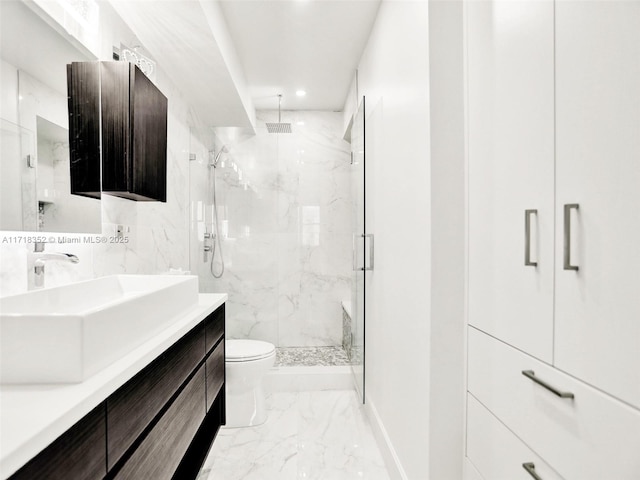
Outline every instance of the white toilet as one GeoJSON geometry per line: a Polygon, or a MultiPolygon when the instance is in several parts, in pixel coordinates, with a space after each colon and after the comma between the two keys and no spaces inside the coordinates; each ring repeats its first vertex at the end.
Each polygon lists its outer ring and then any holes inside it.
{"type": "Polygon", "coordinates": [[[226,381],[226,427],[230,428],[260,425],[268,419],[262,382],[264,376],[274,364],[276,354],[274,345],[268,342],[244,339],[226,340],[225,349],[226,381]]]}

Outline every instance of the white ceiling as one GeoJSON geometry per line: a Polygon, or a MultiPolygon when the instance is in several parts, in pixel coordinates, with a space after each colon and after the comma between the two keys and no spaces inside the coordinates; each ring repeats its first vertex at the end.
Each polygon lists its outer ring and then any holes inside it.
{"type": "Polygon", "coordinates": [[[152,56],[183,92],[191,104],[196,106],[208,126],[233,126],[255,128],[255,109],[277,109],[279,93],[283,95],[282,108],[286,110],[326,110],[341,111],[378,11],[381,0],[109,0],[152,56]],[[308,92],[304,98],[294,95],[299,88],[308,92]]]}
{"type": "Polygon", "coordinates": [[[46,15],[37,14],[35,5],[30,7],[19,1],[0,0],[0,56],[6,61],[35,78],[44,82],[59,93],[67,95],[67,88],[66,65],[74,61],[95,60],[91,53],[54,23],[45,21],[46,15]]]}
{"type": "Polygon", "coordinates": [[[277,94],[283,94],[282,109],[329,110],[340,111],[343,107],[345,99],[357,65],[370,33],[380,4],[380,0],[221,0],[220,5],[231,37],[245,74],[248,90],[256,109],[272,109],[278,106],[277,94]],[[300,88],[307,92],[306,97],[298,97],[294,94],[300,88]]]}
{"type": "MultiPolygon", "coordinates": [[[[381,0],[108,0],[150,54],[178,87],[188,102],[196,108],[206,125],[214,127],[235,126],[254,129],[256,109],[277,109],[279,93],[283,95],[282,109],[342,111],[346,97],[378,11],[381,0]],[[303,88],[307,93],[305,97],[296,97],[295,91],[303,88]]],[[[60,68],[59,81],[53,82],[58,90],[66,91],[65,64],[78,58],[77,45],[64,47],[59,54],[52,54],[56,42],[47,40],[48,30],[39,26],[34,34],[30,29],[31,20],[19,21],[19,17],[35,17],[21,1],[0,0],[2,7],[2,57],[38,78],[48,78],[56,65],[60,68]],[[30,71],[26,64],[39,66],[39,71],[30,71]],[[43,40],[48,54],[42,55],[43,40]],[[23,60],[36,58],[40,60],[28,62],[23,60]]]]}

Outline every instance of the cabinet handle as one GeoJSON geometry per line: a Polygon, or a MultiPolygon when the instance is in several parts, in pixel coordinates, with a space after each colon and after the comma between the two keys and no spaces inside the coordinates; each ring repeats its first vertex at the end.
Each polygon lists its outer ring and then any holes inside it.
{"type": "Polygon", "coordinates": [[[565,204],[564,207],[564,270],[569,270],[578,271],[580,267],[571,265],[571,219],[570,215],[572,209],[579,210],[579,204],[565,204]]]}
{"type": "Polygon", "coordinates": [[[533,381],[538,384],[542,386],[556,395],[562,398],[574,398],[574,394],[570,392],[563,392],[536,377],[534,371],[530,370],[523,370],[521,373],[525,376],[533,381]]]}
{"type": "Polygon", "coordinates": [[[525,211],[525,266],[533,266],[535,267],[539,264],[536,262],[532,262],[531,259],[531,215],[533,214],[537,215],[537,209],[529,209],[525,211]]]}
{"type": "Polygon", "coordinates": [[[536,480],[544,480],[536,473],[535,468],[535,466],[533,462],[529,462],[527,463],[523,463],[522,465],[523,467],[530,475],[532,477],[536,480]]]}

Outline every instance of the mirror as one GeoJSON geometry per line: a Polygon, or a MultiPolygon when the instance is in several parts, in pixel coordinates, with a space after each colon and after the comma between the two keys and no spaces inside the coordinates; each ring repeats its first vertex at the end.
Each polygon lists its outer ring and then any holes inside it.
{"type": "MultiPolygon", "coordinates": [[[[76,29],[65,20],[65,25],[57,23],[50,14],[57,7],[71,2],[48,0],[37,0],[26,3],[21,0],[3,0],[0,5],[1,36],[0,40],[1,74],[1,92],[0,114],[2,141],[0,163],[0,230],[82,233],[100,233],[102,228],[100,200],[70,194],[66,64],[75,61],[93,61],[97,59],[94,53],[81,42],[76,29]]],[[[95,4],[90,0],[85,0],[76,3],[95,4]]]]}

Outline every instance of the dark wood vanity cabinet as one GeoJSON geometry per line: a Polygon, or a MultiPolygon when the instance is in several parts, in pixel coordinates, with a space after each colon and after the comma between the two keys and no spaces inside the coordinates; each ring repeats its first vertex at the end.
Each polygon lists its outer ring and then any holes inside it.
{"type": "Polygon", "coordinates": [[[225,383],[224,352],[225,312],[223,304],[115,392],[12,476],[9,480],[23,480],[36,478],[86,480],[105,479],[122,479],[187,480],[196,478],[219,429],[225,422],[225,383]]]}
{"type": "Polygon", "coordinates": [[[109,434],[107,440],[108,464],[110,470],[159,413],[186,380],[198,367],[205,355],[204,327],[202,323],[197,326],[180,341],[168,350],[136,376],[136,381],[128,382],[111,395],[106,402],[107,410],[107,430],[109,434]],[[139,399],[146,399],[142,403],[139,399]]]}
{"type": "Polygon", "coordinates": [[[67,66],[68,79],[69,131],[71,167],[71,194],[99,197],[100,192],[139,201],[166,201],[167,135],[167,99],[134,63],[114,62],[75,62],[67,66]],[[96,194],[96,182],[101,186],[96,194]]]}
{"type": "Polygon", "coordinates": [[[107,473],[106,464],[106,451],[104,447],[106,432],[104,403],[102,403],[57,439],[38,455],[30,461],[13,475],[9,480],[31,480],[35,479],[64,480],[72,479],[84,480],[103,479],[107,473]]]}

